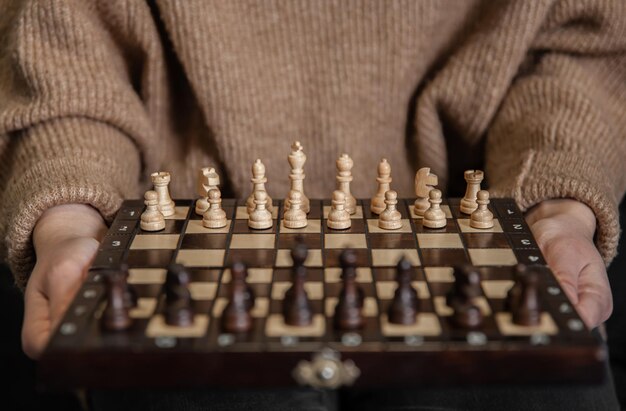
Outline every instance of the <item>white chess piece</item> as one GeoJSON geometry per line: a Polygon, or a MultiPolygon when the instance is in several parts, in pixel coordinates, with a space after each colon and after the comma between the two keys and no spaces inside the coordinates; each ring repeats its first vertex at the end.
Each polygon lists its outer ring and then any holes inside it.
{"type": "Polygon", "coordinates": [[[354,179],[351,172],[353,165],[353,160],[348,156],[350,155],[343,153],[336,161],[336,165],[338,173],[336,177],[337,185],[337,189],[341,191],[345,194],[345,202],[346,200],[345,208],[349,214],[356,214],[356,200],[350,191],[350,182],[354,179]]]}
{"type": "Polygon", "coordinates": [[[445,213],[440,207],[442,200],[442,194],[440,190],[436,189],[432,189],[429,194],[429,199],[430,207],[424,214],[422,222],[423,226],[429,228],[442,228],[446,226],[447,222],[445,213]]]}
{"type": "Polygon", "coordinates": [[[303,195],[300,191],[294,190],[289,191],[289,198],[291,205],[290,209],[285,211],[283,221],[284,227],[292,229],[303,228],[307,226],[308,222],[306,212],[302,209],[303,203],[302,199],[303,195]]]}
{"type": "Polygon", "coordinates": [[[391,168],[386,158],[384,158],[379,162],[378,169],[378,176],[376,179],[378,186],[377,191],[375,195],[371,200],[370,211],[375,214],[379,214],[384,211],[386,207],[385,202],[385,193],[390,190],[390,183],[392,182],[391,173],[391,168]]]}
{"type": "Polygon", "coordinates": [[[154,186],[154,191],[156,191],[158,195],[158,206],[159,210],[165,218],[171,216],[175,214],[175,202],[171,199],[168,188],[171,178],[170,173],[166,172],[156,172],[151,174],[151,178],[154,186]]]}
{"type": "Polygon", "coordinates": [[[425,167],[418,170],[415,176],[414,183],[415,194],[417,198],[414,203],[414,214],[418,216],[423,216],[426,210],[430,208],[429,195],[430,191],[438,184],[438,179],[436,175],[430,172],[430,168],[425,167]]]}
{"type": "Polygon", "coordinates": [[[211,189],[217,189],[220,183],[219,176],[213,167],[204,167],[199,170],[197,193],[201,197],[196,200],[195,213],[202,216],[209,208],[208,193],[211,189]]]}
{"type": "Polygon", "coordinates": [[[267,202],[266,208],[270,213],[273,211],[272,200],[269,195],[266,191],[265,185],[267,181],[266,173],[266,169],[264,165],[260,159],[256,159],[252,166],[252,176],[251,181],[253,185],[253,189],[252,192],[248,198],[246,204],[248,214],[250,214],[255,207],[254,198],[256,191],[264,191],[266,192],[267,202]]]}
{"type": "Polygon", "coordinates": [[[470,219],[470,227],[478,229],[488,229],[493,227],[494,225],[493,213],[488,209],[489,199],[489,192],[485,190],[480,190],[477,194],[477,209],[471,214],[470,219]]]}
{"type": "Polygon", "coordinates": [[[335,190],[332,197],[331,208],[328,215],[327,222],[327,226],[332,229],[340,230],[347,229],[351,227],[351,222],[350,213],[345,209],[346,203],[346,196],[344,192],[339,190],[335,190]]]}
{"type": "Polygon", "coordinates": [[[477,194],[480,189],[480,185],[484,177],[484,173],[479,170],[466,170],[464,173],[464,177],[467,183],[466,192],[460,203],[460,211],[465,214],[470,214],[476,209],[478,205],[476,201],[477,194]]]}
{"type": "Polygon", "coordinates": [[[225,211],[221,207],[221,192],[216,188],[209,190],[208,195],[209,208],[207,210],[203,215],[203,227],[215,229],[225,227],[227,224],[227,220],[225,211]]]}
{"type": "MultiPolygon", "coordinates": [[[[299,191],[302,195],[302,208],[307,215],[310,210],[310,202],[304,192],[303,182],[305,178],[304,170],[303,168],[306,161],[306,156],[303,151],[303,147],[298,140],[291,145],[291,154],[287,157],[291,168],[291,172],[289,176],[291,183],[291,191],[299,191]]],[[[289,211],[290,205],[289,195],[284,202],[284,209],[289,211]]]]}
{"type": "Polygon", "coordinates": [[[140,228],[145,231],[159,231],[165,229],[165,220],[163,214],[158,209],[158,195],[156,191],[150,190],[144,194],[144,203],[146,206],[146,210],[141,214],[140,221],[140,228]]]}
{"type": "Polygon", "coordinates": [[[397,194],[395,190],[390,190],[385,193],[385,201],[386,207],[384,211],[379,215],[378,226],[383,229],[390,230],[396,230],[402,228],[401,213],[397,210],[396,206],[398,202],[397,198],[397,194]]]}
{"type": "Polygon", "coordinates": [[[267,229],[271,228],[273,224],[271,212],[266,208],[268,201],[268,196],[266,192],[260,190],[254,192],[254,204],[255,206],[251,213],[249,213],[248,222],[248,227],[255,229],[267,229]]]}

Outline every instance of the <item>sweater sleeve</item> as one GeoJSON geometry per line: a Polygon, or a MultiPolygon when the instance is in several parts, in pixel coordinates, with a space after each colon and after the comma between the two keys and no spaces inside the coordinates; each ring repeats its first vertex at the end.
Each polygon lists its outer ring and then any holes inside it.
{"type": "MultiPolygon", "coordinates": [[[[89,204],[98,210],[106,220],[110,220],[125,197],[136,196],[142,169],[146,164],[154,130],[146,97],[154,80],[146,77],[144,67],[149,58],[156,60],[154,47],[150,50],[148,36],[156,39],[147,6],[135,11],[135,31],[143,33],[141,37],[133,36],[120,18],[116,21],[115,2],[95,2],[79,0],[11,2],[0,21],[0,87],[0,235],[3,256],[8,262],[19,286],[24,286],[35,262],[31,234],[38,219],[45,210],[56,205],[70,203],[89,204]]],[[[118,17],[134,10],[118,10],[118,17]]]]}
{"type": "Polygon", "coordinates": [[[556,198],[573,198],[586,204],[595,211],[597,220],[596,245],[607,264],[615,256],[619,237],[618,205],[626,187],[626,5],[620,1],[598,1],[576,2],[563,1],[555,4],[534,43],[528,58],[531,62],[525,72],[518,75],[509,89],[489,130],[486,153],[486,169],[493,196],[513,196],[524,211],[544,200],[556,198]]]}

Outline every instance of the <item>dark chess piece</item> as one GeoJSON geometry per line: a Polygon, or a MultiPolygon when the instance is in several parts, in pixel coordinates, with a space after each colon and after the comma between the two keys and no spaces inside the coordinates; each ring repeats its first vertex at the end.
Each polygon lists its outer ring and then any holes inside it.
{"type": "Polygon", "coordinates": [[[138,301],[138,295],[136,289],[129,284],[128,285],[129,270],[129,266],[125,263],[121,263],[119,271],[123,275],[124,279],[124,299],[125,305],[129,308],[133,308],[137,307],[138,301]]]}
{"type": "Polygon", "coordinates": [[[454,275],[455,281],[452,288],[446,296],[446,301],[447,305],[453,308],[458,298],[462,300],[467,299],[472,299],[481,295],[482,293],[480,284],[481,280],[479,271],[473,266],[468,264],[454,267],[454,275]]]}
{"type": "Polygon", "coordinates": [[[515,304],[512,308],[512,320],[514,324],[525,326],[535,326],[540,324],[541,308],[538,290],[538,275],[536,271],[528,270],[525,275],[521,277],[521,284],[519,296],[515,304]]]}
{"type": "Polygon", "coordinates": [[[313,323],[313,314],[310,302],[304,286],[306,278],[306,268],[304,264],[308,254],[308,248],[304,243],[298,242],[292,250],[291,254],[294,264],[292,270],[292,286],[286,291],[283,303],[283,310],[284,320],[286,324],[294,326],[307,326],[313,323]]]}
{"type": "Polygon", "coordinates": [[[194,313],[191,302],[191,295],[189,289],[184,285],[175,285],[170,290],[170,294],[173,298],[169,300],[166,299],[165,306],[165,316],[166,324],[181,327],[188,327],[193,325],[194,319],[194,313]]]}
{"type": "Polygon", "coordinates": [[[518,306],[519,300],[521,296],[522,286],[522,278],[526,275],[528,271],[528,267],[521,262],[513,267],[513,275],[514,285],[508,290],[505,302],[505,310],[509,311],[513,311],[513,308],[518,306]]]}
{"type": "Polygon", "coordinates": [[[186,267],[180,264],[173,263],[168,266],[164,287],[165,291],[166,301],[176,301],[179,297],[178,287],[188,288],[191,281],[190,279],[190,275],[186,267]]]}
{"type": "Polygon", "coordinates": [[[342,275],[343,287],[340,293],[334,316],[334,323],[337,328],[343,330],[352,330],[362,328],[364,324],[364,318],[362,314],[363,300],[363,292],[356,283],[356,255],[353,250],[347,249],[340,254],[340,263],[342,267],[342,275]]]}
{"type": "Polygon", "coordinates": [[[396,275],[397,287],[395,291],[394,296],[389,308],[388,315],[389,322],[395,324],[410,325],[416,323],[419,306],[419,301],[417,291],[412,287],[411,282],[412,266],[410,261],[403,257],[397,264],[397,271],[396,275]]]}
{"type": "Polygon", "coordinates": [[[479,308],[469,300],[463,302],[459,301],[454,307],[453,320],[456,325],[463,328],[473,328],[477,327],[481,325],[483,320],[483,316],[479,308]]]}
{"type": "Polygon", "coordinates": [[[129,314],[129,307],[126,305],[124,296],[125,290],[125,277],[119,272],[110,272],[105,278],[107,289],[107,305],[103,313],[102,320],[102,324],[105,329],[111,331],[121,331],[130,328],[132,324],[132,320],[129,314]]]}
{"type": "Polygon", "coordinates": [[[248,332],[252,326],[252,317],[250,313],[250,296],[247,291],[247,286],[245,280],[246,271],[244,265],[240,263],[235,263],[231,269],[231,292],[230,299],[223,311],[221,319],[223,329],[228,332],[237,333],[248,332]]]}
{"type": "Polygon", "coordinates": [[[247,266],[243,262],[235,261],[231,267],[231,278],[234,278],[236,276],[242,278],[244,283],[244,297],[246,308],[249,311],[254,307],[255,297],[254,291],[251,287],[247,282],[248,273],[247,266]]]}

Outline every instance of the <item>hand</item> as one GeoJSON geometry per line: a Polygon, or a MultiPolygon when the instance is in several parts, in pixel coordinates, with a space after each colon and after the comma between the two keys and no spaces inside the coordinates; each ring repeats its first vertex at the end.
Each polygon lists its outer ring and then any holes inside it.
{"type": "Polygon", "coordinates": [[[50,337],[51,332],[55,329],[79,287],[98,248],[99,243],[107,228],[100,214],[91,206],[79,204],[68,204],[54,207],[46,211],[37,222],[33,234],[33,240],[37,261],[27,285],[25,293],[25,311],[22,329],[22,348],[29,357],[36,359],[41,355],[50,337]]]}
{"type": "Polygon", "coordinates": [[[548,264],[559,280],[562,287],[570,299],[575,305],[579,314],[589,328],[594,328],[609,318],[612,311],[612,296],[604,262],[594,244],[593,239],[596,227],[596,219],[592,210],[583,203],[569,199],[544,201],[530,210],[526,217],[528,223],[548,264]]]}

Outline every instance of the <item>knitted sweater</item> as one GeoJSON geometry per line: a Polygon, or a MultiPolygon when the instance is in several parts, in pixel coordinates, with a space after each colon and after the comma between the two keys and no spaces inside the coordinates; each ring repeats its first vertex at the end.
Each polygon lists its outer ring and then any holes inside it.
{"type": "Polygon", "coordinates": [[[287,194],[289,167],[286,158],[293,140],[301,141],[307,154],[305,191],[310,198],[329,197],[335,186],[335,158],[346,151],[354,160],[352,192],[358,197],[370,197],[375,190],[376,167],[382,156],[392,164],[393,187],[402,196],[413,196],[412,182],[416,168],[429,166],[439,177],[441,188],[463,181],[463,168],[484,167],[492,196],[513,196],[523,211],[545,199],[571,197],[590,205],[598,218],[597,245],[607,263],[614,256],[619,233],[617,205],[626,188],[626,3],[622,0],[526,0],[504,1],[460,0],[285,0],[281,1],[215,0],[0,0],[0,235],[2,247],[20,285],[24,284],[35,261],[31,235],[38,218],[47,208],[64,203],[87,203],[110,221],[124,198],[137,198],[149,185],[149,173],[160,169],[172,172],[171,194],[177,197],[193,197],[198,167],[211,165],[220,172],[224,196],[243,197],[250,193],[250,164],[260,157],[267,167],[269,195],[279,199],[287,194]]]}

